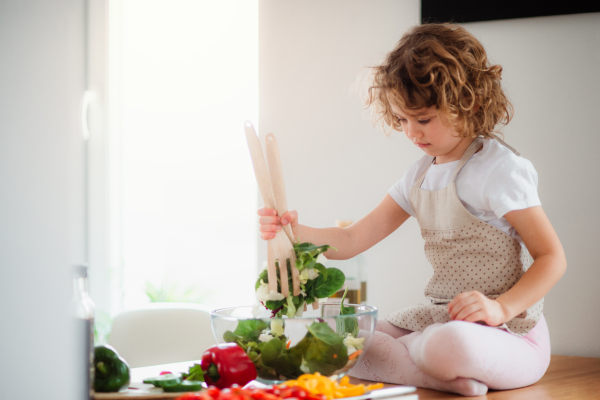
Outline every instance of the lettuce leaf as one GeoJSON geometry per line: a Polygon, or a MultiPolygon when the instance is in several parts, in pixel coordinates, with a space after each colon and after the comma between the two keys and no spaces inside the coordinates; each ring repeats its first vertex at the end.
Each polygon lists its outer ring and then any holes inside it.
{"type": "MultiPolygon", "coordinates": [[[[297,257],[296,266],[300,272],[304,269],[315,269],[319,272],[319,276],[315,279],[310,279],[302,286],[302,290],[306,293],[306,296],[301,295],[297,296],[290,295],[288,299],[280,300],[270,300],[265,302],[264,306],[268,309],[272,311],[272,317],[279,317],[286,314],[290,318],[294,316],[299,308],[304,306],[304,302],[309,305],[321,298],[326,298],[331,296],[342,288],[345,281],[345,275],[339,269],[333,268],[327,268],[322,264],[317,261],[318,256],[333,247],[326,245],[318,246],[311,243],[297,243],[293,245],[297,257]]],[[[255,285],[255,290],[259,288],[261,280],[265,283],[268,283],[268,273],[265,268],[259,275],[255,285]]],[[[288,287],[292,288],[292,277],[290,263],[287,264],[288,274],[288,287]]],[[[279,269],[277,267],[278,292],[281,292],[281,285],[279,269]]]]}

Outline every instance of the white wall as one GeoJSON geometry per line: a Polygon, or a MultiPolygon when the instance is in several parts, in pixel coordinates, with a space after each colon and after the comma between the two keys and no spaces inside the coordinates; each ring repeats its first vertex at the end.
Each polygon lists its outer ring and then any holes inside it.
{"type": "Polygon", "coordinates": [[[2,398],[76,399],[83,388],[83,371],[75,371],[75,335],[69,308],[72,295],[73,266],[84,262],[84,203],[83,146],[80,130],[80,102],[84,87],[84,2],[80,0],[58,0],[47,2],[9,0],[0,2],[0,380],[2,384],[2,398]]]}
{"type": "Polygon", "coordinates": [[[583,14],[465,24],[464,26],[482,41],[493,61],[504,66],[503,85],[515,108],[515,118],[504,130],[506,140],[532,161],[539,174],[539,193],[542,205],[560,238],[567,256],[568,268],[565,275],[546,297],[544,311],[551,333],[553,354],[600,357],[600,292],[597,287],[600,282],[600,264],[597,241],[600,237],[600,187],[600,159],[597,152],[600,147],[600,129],[598,125],[600,110],[600,13],[583,14]]]}
{"type": "MultiPolygon", "coordinates": [[[[259,12],[259,124],[261,136],[273,131],[279,140],[289,206],[298,210],[301,223],[319,227],[332,226],[335,219],[359,219],[374,207],[409,165],[422,154],[400,135],[390,139],[371,125],[370,117],[363,112],[361,99],[350,90],[363,68],[374,64],[393,48],[406,28],[419,23],[420,3],[416,1],[345,1],[341,0],[290,2],[262,0],[259,12]]],[[[596,124],[599,107],[599,79],[594,73],[600,59],[600,16],[596,14],[578,15],[465,24],[486,46],[492,60],[502,64],[505,69],[503,83],[516,109],[515,119],[505,131],[505,138],[535,164],[540,177],[539,193],[545,209],[564,244],[569,262],[568,273],[546,298],[545,312],[550,328],[554,354],[600,357],[600,343],[597,332],[600,327],[600,313],[595,310],[600,298],[595,286],[600,280],[594,248],[600,229],[597,181],[599,166],[594,151],[599,146],[596,124]]],[[[422,251],[423,243],[416,221],[411,219],[395,233],[365,253],[369,264],[369,303],[379,307],[381,318],[403,306],[424,300],[423,285],[432,272],[422,251]]],[[[258,264],[266,259],[266,246],[259,241],[258,264]]]]}

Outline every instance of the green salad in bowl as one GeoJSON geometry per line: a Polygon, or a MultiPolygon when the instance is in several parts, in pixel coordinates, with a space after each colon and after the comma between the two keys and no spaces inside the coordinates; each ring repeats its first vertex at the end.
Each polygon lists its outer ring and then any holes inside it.
{"type": "MultiPolygon", "coordinates": [[[[298,296],[289,295],[286,299],[279,293],[269,291],[266,270],[260,274],[255,285],[258,304],[253,306],[225,308],[211,312],[211,322],[214,335],[218,342],[234,342],[244,349],[257,368],[258,379],[266,383],[273,384],[296,378],[302,374],[319,372],[323,376],[343,376],[360,360],[375,329],[377,318],[377,308],[365,305],[344,304],[344,298],[339,302],[328,302],[328,298],[343,287],[345,276],[339,269],[324,267],[322,253],[328,250],[330,246],[316,246],[309,243],[296,243],[294,247],[297,258],[296,266],[299,271],[301,292],[298,296]]],[[[291,270],[288,264],[289,283],[291,288],[291,270]]]]}
{"type": "Polygon", "coordinates": [[[273,384],[296,378],[302,374],[318,372],[325,376],[343,376],[360,360],[374,331],[377,319],[377,308],[365,305],[346,305],[343,309],[341,303],[322,303],[317,310],[310,309],[301,317],[289,318],[285,316],[272,318],[268,315],[260,317],[253,317],[254,306],[225,308],[213,311],[211,315],[212,330],[218,343],[234,342],[244,349],[257,368],[258,378],[264,382],[273,384]]]}

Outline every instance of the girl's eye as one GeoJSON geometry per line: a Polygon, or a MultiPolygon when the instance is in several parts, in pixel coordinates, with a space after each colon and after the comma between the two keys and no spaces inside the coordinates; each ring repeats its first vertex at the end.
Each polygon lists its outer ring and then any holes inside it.
{"type": "Polygon", "coordinates": [[[400,123],[406,122],[406,119],[401,118],[397,117],[396,118],[397,122],[400,123]]]}
{"type": "Polygon", "coordinates": [[[424,125],[429,123],[430,121],[430,119],[426,119],[428,120],[420,120],[418,121],[419,123],[424,125]]]}

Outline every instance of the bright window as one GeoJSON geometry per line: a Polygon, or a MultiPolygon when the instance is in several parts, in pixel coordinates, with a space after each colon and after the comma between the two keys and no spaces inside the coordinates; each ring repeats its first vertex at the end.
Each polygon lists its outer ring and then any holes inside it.
{"type": "Polygon", "coordinates": [[[149,302],[151,298],[172,301],[194,301],[217,307],[253,303],[252,284],[256,276],[256,186],[243,129],[244,120],[251,120],[257,125],[258,107],[258,0],[218,1],[176,0],[122,0],[120,28],[121,96],[121,166],[117,171],[120,188],[120,215],[122,272],[120,309],[131,309],[149,302]]]}

